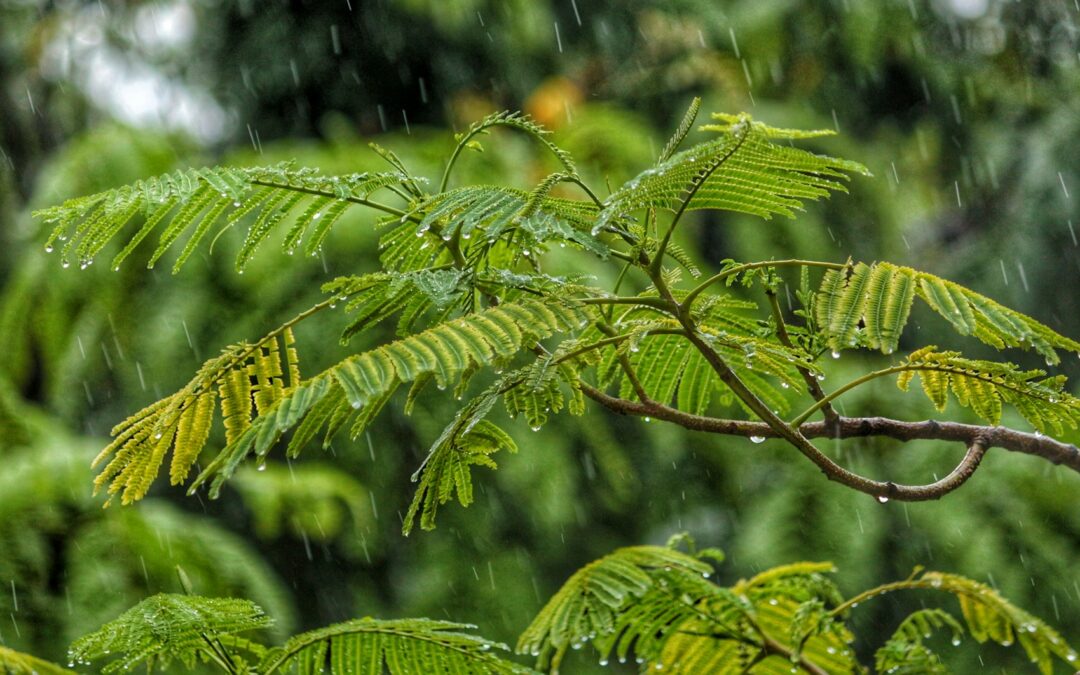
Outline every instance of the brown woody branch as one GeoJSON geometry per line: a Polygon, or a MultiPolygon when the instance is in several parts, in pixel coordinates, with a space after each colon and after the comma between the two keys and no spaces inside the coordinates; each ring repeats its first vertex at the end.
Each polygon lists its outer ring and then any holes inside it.
{"type": "MultiPolygon", "coordinates": [[[[959,487],[971,477],[989,448],[998,447],[1014,452],[1040,457],[1080,472],[1080,448],[1040,434],[1027,433],[999,426],[994,427],[930,420],[919,422],[908,422],[882,417],[840,417],[834,422],[806,422],[793,431],[804,438],[847,438],[881,436],[903,441],[920,440],[937,440],[963,443],[969,449],[960,463],[944,478],[926,485],[907,485],[876,481],[854,474],[826,458],[824,467],[821,460],[812,458],[829,478],[865,493],[878,497],[903,501],[921,501],[938,499],[959,487]]],[[[690,430],[742,437],[787,438],[766,422],[722,419],[686,413],[654,401],[640,402],[615,397],[582,382],[583,392],[596,402],[617,413],[653,418],[671,422],[690,430]]]]}

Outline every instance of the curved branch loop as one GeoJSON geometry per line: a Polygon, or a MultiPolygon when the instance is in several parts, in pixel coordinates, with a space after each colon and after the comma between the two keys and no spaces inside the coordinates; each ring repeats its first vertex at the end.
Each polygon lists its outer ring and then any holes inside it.
{"type": "MultiPolygon", "coordinates": [[[[831,479],[884,501],[924,501],[938,499],[958,488],[971,478],[988,450],[993,447],[1044,458],[1055,464],[1064,465],[1080,473],[1080,448],[1039,434],[1032,434],[1001,427],[993,427],[929,420],[921,422],[907,422],[881,417],[839,417],[834,423],[814,422],[803,424],[794,431],[803,438],[846,438],[880,436],[903,441],[918,440],[938,440],[963,443],[969,447],[965,456],[948,475],[932,483],[921,485],[903,485],[888,481],[876,481],[852,472],[834,462],[815,448],[813,455],[797,447],[831,479]]],[[[690,430],[742,437],[780,438],[781,434],[768,423],[742,420],[730,420],[689,414],[654,401],[640,402],[615,397],[582,382],[583,393],[606,408],[621,414],[649,417],[671,422],[690,430]]]]}

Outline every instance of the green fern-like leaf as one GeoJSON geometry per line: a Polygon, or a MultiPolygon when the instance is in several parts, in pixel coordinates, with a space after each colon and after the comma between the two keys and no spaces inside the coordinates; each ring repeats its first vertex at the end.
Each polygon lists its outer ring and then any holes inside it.
{"type": "Polygon", "coordinates": [[[273,622],[258,606],[248,600],[215,598],[170,594],[159,594],[146,599],[97,631],[81,638],[72,644],[70,652],[73,659],[81,662],[106,658],[114,659],[101,670],[106,674],[132,671],[144,662],[149,670],[155,666],[167,668],[175,659],[190,669],[199,662],[221,657],[213,653],[213,641],[218,638],[267,627],[273,622]]]}
{"type": "Polygon", "coordinates": [[[419,483],[403,523],[403,533],[408,535],[418,514],[422,529],[429,530],[434,528],[438,506],[451,500],[455,495],[462,506],[469,506],[473,499],[471,476],[471,466],[483,466],[493,469],[498,467],[490,455],[504,449],[514,454],[518,449],[511,437],[498,427],[487,420],[480,419],[471,422],[466,429],[454,429],[452,433],[443,435],[431,450],[423,468],[413,476],[419,483]]]}
{"type": "Polygon", "coordinates": [[[34,215],[55,226],[46,246],[47,251],[59,245],[64,266],[74,259],[82,266],[89,265],[109,242],[119,237],[129,222],[142,214],[143,225],[127,238],[127,243],[110,265],[116,269],[152,231],[163,225],[159,240],[148,262],[151,267],[187,233],[187,240],[173,267],[176,272],[217,224],[232,226],[251,214],[255,218],[246,235],[236,264],[241,270],[258,248],[281,223],[294,222],[285,239],[285,250],[292,251],[307,234],[306,251],[316,253],[331,226],[352,203],[364,203],[373,191],[392,185],[413,185],[416,179],[398,172],[328,176],[311,169],[294,169],[289,163],[267,167],[245,168],[218,167],[182,170],[93,195],[71,199],[61,205],[36,211],[34,215]]]}
{"type": "Polygon", "coordinates": [[[1060,335],[1041,323],[962,286],[927,273],[886,263],[859,263],[840,270],[830,270],[825,274],[815,302],[816,319],[830,347],[836,351],[859,345],[889,353],[895,350],[916,296],[948,321],[961,335],[971,335],[995,348],[1016,347],[1035,349],[1051,365],[1059,363],[1058,349],[1080,353],[1080,343],[1060,335]]]}
{"type": "Polygon", "coordinates": [[[95,459],[94,466],[105,464],[95,481],[95,490],[106,488],[111,497],[119,494],[122,503],[127,504],[142,498],[147,493],[168,453],[172,451],[170,479],[174,485],[184,481],[208,439],[216,405],[220,405],[228,444],[236,443],[251,431],[251,416],[263,414],[296,388],[290,383],[299,376],[298,361],[291,332],[284,330],[287,372],[282,369],[281,343],[275,334],[253,345],[239,344],[224,350],[222,354],[207,361],[185,387],[176,393],[149,406],[117,425],[112,431],[114,439],[95,459]]]}
{"type": "Polygon", "coordinates": [[[658,164],[662,164],[672,156],[682,142],[692,129],[700,109],[701,99],[695,96],[683,117],[678,127],[661,152],[658,160],[658,164]]]}
{"type": "MultiPolygon", "coordinates": [[[[730,405],[735,399],[704,358],[685,337],[664,333],[681,330],[681,325],[673,320],[646,320],[650,310],[634,309],[622,315],[614,325],[614,329],[630,338],[617,348],[609,350],[599,368],[601,383],[618,384],[620,398],[636,398],[633,384],[620,370],[617,358],[621,354],[627,358],[645,392],[654,400],[667,404],[673,401],[683,411],[702,414],[716,392],[722,402],[730,405]]],[[[804,385],[798,367],[806,368],[808,372],[817,372],[818,368],[804,353],[758,335],[761,331],[755,323],[738,314],[733,310],[755,306],[727,299],[703,304],[696,316],[703,339],[711,345],[754,393],[774,409],[787,411],[790,403],[783,389],[797,391],[804,385]],[[773,380],[779,380],[780,388],[773,385],[773,380]]]]}
{"type": "Polygon", "coordinates": [[[492,114],[474,123],[464,132],[458,134],[456,138],[459,142],[459,149],[476,136],[488,133],[488,130],[497,127],[507,127],[523,132],[537,140],[556,157],[568,173],[572,174],[576,173],[576,168],[570,153],[550,141],[548,137],[550,132],[527,115],[517,111],[500,111],[492,114]]]}
{"type": "Polygon", "coordinates": [[[0,675],[70,675],[73,671],[53,663],[0,645],[0,675]]]}
{"type": "Polygon", "coordinates": [[[929,637],[936,631],[943,629],[950,629],[952,634],[952,644],[959,645],[964,634],[964,627],[950,614],[938,608],[929,608],[915,612],[904,619],[892,636],[875,654],[875,667],[879,672],[898,673],[904,675],[944,675],[949,672],[938,656],[924,644],[924,640],[929,637]]]}
{"type": "MultiPolygon", "coordinates": [[[[568,333],[579,329],[588,318],[582,309],[554,298],[524,298],[515,303],[507,303],[443,322],[425,330],[347,359],[293,388],[270,387],[277,397],[236,434],[190,485],[189,493],[210,480],[210,497],[217,497],[222,486],[252,452],[261,461],[285,432],[299,425],[287,452],[293,456],[324,427],[328,438],[353,417],[352,437],[358,437],[401,384],[429,379],[444,389],[478,368],[501,364],[554,333],[568,333]]],[[[146,440],[138,437],[131,441],[121,460],[131,462],[138,456],[141,476],[157,468],[138,454],[147,452],[146,440]]],[[[469,464],[457,464],[448,458],[461,480],[454,485],[464,485],[468,477],[459,470],[469,464]]],[[[442,489],[434,491],[439,503],[444,503],[450,495],[442,489]]],[[[481,454],[468,454],[470,463],[486,463],[481,454]]],[[[100,485],[111,479],[102,476],[97,477],[100,485]]],[[[421,518],[430,525],[432,515],[421,518]]],[[[421,490],[428,497],[422,481],[421,490]]]]}
{"type": "Polygon", "coordinates": [[[671,157],[629,181],[604,202],[604,209],[597,222],[602,227],[637,210],[650,207],[675,210],[688,198],[687,209],[723,209],[771,218],[775,213],[792,217],[804,200],[815,200],[827,196],[831,190],[847,191],[841,181],[847,172],[866,174],[867,170],[858,163],[818,155],[772,141],[815,137],[832,133],[827,131],[805,132],[773,128],[752,120],[748,116],[713,115],[721,123],[703,128],[721,133],[717,139],[696,145],[671,157]]]}
{"type": "Polygon", "coordinates": [[[920,579],[935,588],[954,594],[960,602],[961,610],[971,636],[979,642],[990,640],[1003,645],[1019,644],[1044,675],[1049,675],[1053,670],[1053,655],[1074,667],[1080,657],[1062,636],[1040,619],[1011,603],[993,589],[981,583],[956,575],[938,572],[925,572],[920,579]]]}
{"type": "Polygon", "coordinates": [[[601,257],[607,257],[608,247],[591,233],[598,208],[590,202],[556,198],[506,187],[477,185],[460,188],[440,194],[421,204],[410,215],[421,218],[415,229],[416,235],[422,237],[429,232],[437,233],[445,239],[455,237],[491,244],[500,239],[516,233],[514,248],[525,251],[533,251],[550,242],[575,244],[601,257]]]}
{"type": "Polygon", "coordinates": [[[653,570],[681,570],[700,578],[712,572],[711,566],[694,557],[667,547],[640,546],[620,549],[588,565],[576,572],[550,600],[520,637],[517,647],[518,653],[528,653],[537,657],[540,668],[549,665],[553,672],[557,670],[568,649],[594,638],[611,637],[619,632],[619,612],[630,599],[643,597],[657,582],[649,572],[653,570]]]}
{"type": "Polygon", "coordinates": [[[492,650],[508,650],[505,645],[489,641],[465,631],[475,627],[470,625],[425,619],[380,620],[371,618],[363,618],[332,625],[295,636],[283,646],[270,650],[256,670],[266,675],[278,673],[353,675],[412,675],[418,673],[452,673],[466,675],[524,674],[536,672],[498,656],[492,650]]]}
{"type": "Polygon", "coordinates": [[[912,378],[917,374],[921,382],[923,390],[938,410],[945,410],[949,391],[953,393],[960,405],[969,408],[977,415],[991,424],[999,424],[1003,403],[1011,404],[1040,432],[1062,434],[1066,428],[1076,428],[1080,422],[1080,400],[1063,390],[1065,380],[1064,376],[1045,377],[1046,373],[1041,370],[1021,371],[1012,364],[966,359],[957,352],[936,352],[933,345],[911,354],[899,367],[898,386],[906,391],[912,378]]]}
{"type": "Polygon", "coordinates": [[[471,364],[487,366],[511,357],[540,340],[558,332],[569,332],[579,329],[588,317],[579,309],[559,301],[525,298],[516,303],[508,303],[451,320],[373,351],[347,359],[332,369],[354,407],[360,408],[370,399],[403,382],[410,382],[422,375],[431,374],[440,387],[450,386],[471,364]]]}

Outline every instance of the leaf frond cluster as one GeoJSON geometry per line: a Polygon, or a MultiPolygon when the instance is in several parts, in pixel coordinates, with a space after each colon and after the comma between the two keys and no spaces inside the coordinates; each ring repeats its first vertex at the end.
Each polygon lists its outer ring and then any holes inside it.
{"type": "Polygon", "coordinates": [[[945,411],[950,390],[959,404],[993,425],[1000,423],[1003,402],[1010,404],[1040,432],[1062,434],[1066,428],[1076,428],[1080,419],[1080,399],[1063,390],[1065,379],[1062,375],[1047,377],[1043,370],[1022,371],[1012,364],[963,358],[958,352],[938,352],[934,346],[928,346],[908,356],[897,379],[898,388],[906,391],[913,377],[918,376],[924,392],[939,411],[945,411]]]}
{"type": "Polygon", "coordinates": [[[273,620],[249,600],[217,598],[172,594],[158,594],[144,600],[98,630],[81,638],[71,645],[70,657],[81,663],[111,655],[118,657],[103,668],[105,674],[131,671],[145,663],[147,668],[166,667],[173,661],[178,661],[191,670],[199,661],[209,661],[214,639],[268,627],[273,620]]]}
{"type": "Polygon", "coordinates": [[[991,587],[960,575],[933,571],[918,571],[910,580],[882,586],[859,595],[859,599],[868,599],[901,589],[930,589],[951,594],[959,601],[963,625],[951,615],[941,610],[921,610],[908,617],[876,655],[878,666],[898,667],[899,672],[918,672],[911,669],[921,663],[932,669],[924,672],[946,672],[935,655],[922,642],[934,630],[947,629],[951,631],[953,645],[959,644],[965,631],[980,644],[990,641],[1006,647],[1018,644],[1043,675],[1054,673],[1054,656],[1073,668],[1080,656],[1059,633],[1040,619],[1012,603],[991,587]]]}
{"type": "Polygon", "coordinates": [[[407,675],[415,673],[452,673],[466,675],[520,675],[537,672],[494,654],[509,647],[463,631],[476,627],[471,625],[426,619],[381,620],[372,618],[362,618],[332,625],[295,636],[283,645],[269,650],[259,666],[258,672],[268,675],[272,673],[301,673],[306,674],[329,673],[345,675],[407,675]]]}
{"type": "Polygon", "coordinates": [[[775,215],[794,217],[794,211],[802,208],[803,201],[827,197],[830,191],[847,191],[842,181],[849,173],[868,174],[866,168],[855,162],[820,155],[772,141],[815,137],[829,132],[801,132],[770,127],[745,115],[713,115],[719,122],[702,128],[720,133],[717,138],[677,153],[628,181],[606,200],[598,221],[599,227],[642,208],[679,209],[686,199],[685,210],[718,209],[750,214],[768,219],[775,215]]]}
{"type": "Polygon", "coordinates": [[[85,268],[131,222],[143,221],[141,226],[129,237],[123,249],[113,259],[110,266],[115,269],[156,229],[162,228],[157,244],[147,263],[152,268],[164,254],[186,237],[172,270],[177,272],[216,225],[235,226],[250,216],[252,220],[237,258],[237,268],[242,270],[257,249],[281,225],[292,223],[281,246],[289,254],[298,248],[305,236],[304,251],[315,255],[333,225],[353,203],[364,203],[370,194],[384,187],[415,184],[416,178],[395,172],[350,174],[341,176],[326,176],[314,169],[294,168],[289,162],[266,167],[244,168],[218,167],[183,170],[92,195],[75,198],[53,207],[36,211],[34,215],[55,226],[45,249],[59,248],[64,266],[74,261],[85,268]]]}
{"type": "Polygon", "coordinates": [[[948,673],[940,658],[924,643],[934,631],[948,630],[955,645],[968,633],[978,642],[993,641],[1004,646],[1018,644],[1045,675],[1053,672],[1053,657],[1071,665],[1079,656],[1058,633],[987,586],[958,575],[918,570],[911,578],[869,590],[846,601],[829,575],[836,571],[830,563],[802,562],[778,566],[724,588],[708,579],[712,567],[702,561],[711,551],[690,555],[665,547],[633,547],[620,549],[579,569],[548,602],[519,640],[516,651],[536,656],[540,667],[556,672],[569,648],[578,648],[591,641],[604,665],[612,658],[637,660],[645,669],[688,674],[706,672],[719,674],[813,672],[843,673],[864,672],[851,645],[855,638],[845,621],[850,611],[879,596],[899,590],[947,591],[959,600],[962,620],[937,607],[920,609],[905,618],[875,656],[879,672],[948,673]]]}
{"type": "Polygon", "coordinates": [[[290,391],[296,389],[301,382],[292,329],[286,328],[278,334],[272,334],[254,345],[242,344],[231,347],[206,362],[184,388],[172,395],[148,406],[112,429],[113,441],[94,459],[94,465],[105,464],[95,481],[97,491],[105,487],[111,496],[120,495],[121,502],[127,504],[145,496],[171,449],[170,480],[172,484],[182,484],[208,440],[216,409],[220,407],[228,443],[234,443],[251,430],[251,417],[265,414],[290,391]]]}
{"type": "Polygon", "coordinates": [[[829,270],[824,276],[815,303],[817,321],[830,347],[837,350],[860,346],[889,353],[896,349],[902,332],[908,320],[914,299],[918,297],[943,318],[961,335],[970,335],[995,348],[1017,347],[1036,350],[1051,365],[1059,363],[1058,349],[1080,354],[1080,343],[1061,335],[1039,322],[960,285],[928,273],[883,262],[849,264],[842,270],[829,270]]]}

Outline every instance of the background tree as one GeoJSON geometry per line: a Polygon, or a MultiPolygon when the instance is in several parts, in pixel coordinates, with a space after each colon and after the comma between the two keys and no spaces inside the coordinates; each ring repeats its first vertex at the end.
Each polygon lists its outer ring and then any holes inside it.
{"type": "MultiPolygon", "coordinates": [[[[462,126],[492,109],[521,107],[535,89],[559,128],[559,139],[586,165],[601,165],[614,186],[655,157],[664,140],[650,125],[672,126],[692,92],[707,93],[707,109],[745,109],[783,126],[839,126],[844,133],[829,149],[864,161],[879,178],[854,184],[851,198],[815,207],[794,224],[775,219],[765,229],[735,215],[703,228],[692,218],[680,242],[706,262],[767,257],[781,250],[830,259],[883,257],[954,278],[1073,335],[1071,295],[1047,292],[1068,285],[1075,209],[1075,80],[1074,13],[1061,4],[987,4],[978,17],[956,4],[811,5],[773,10],[748,1],[717,9],[690,5],[579,8],[580,30],[569,5],[527,27],[547,40],[491,42],[477,20],[513,22],[482,5],[454,5],[461,22],[427,40],[413,74],[449,61],[430,55],[455,53],[458,86],[427,78],[430,118],[421,113],[419,82],[384,81],[404,102],[392,105],[375,83],[307,86],[309,102],[340,89],[357,113],[312,115],[301,125],[295,105],[263,106],[253,97],[250,109],[280,110],[280,120],[253,122],[262,155],[251,149],[247,115],[237,112],[220,140],[201,145],[103,127],[42,170],[46,151],[80,130],[124,111],[92,92],[73,57],[69,71],[49,66],[56,44],[76,44],[72,25],[103,26],[99,41],[82,42],[142,61],[146,44],[122,36],[138,14],[184,5],[140,3],[102,13],[98,3],[47,8],[24,2],[4,5],[4,182],[19,189],[5,192],[5,249],[5,366],[20,393],[99,436],[131,409],[173,389],[214,347],[262,332],[307,303],[294,289],[356,267],[357,251],[374,251],[368,228],[343,225],[325,256],[287,278],[260,256],[240,278],[225,272],[227,255],[194,260],[177,282],[160,285],[131,267],[117,275],[98,266],[57,278],[32,269],[46,262],[23,200],[40,206],[208,159],[231,145],[230,161],[247,165],[291,158],[338,174],[367,168],[356,131],[380,132],[378,104],[382,102],[390,136],[378,142],[395,148],[418,174],[439,175],[446,137],[425,131],[422,120],[462,126]],[[257,288],[263,300],[257,312],[239,315],[239,298],[257,288]],[[303,128],[318,138],[274,141],[276,130],[303,128]],[[38,137],[53,139],[19,155],[15,149],[38,137]],[[553,75],[564,75],[563,85],[538,88],[553,75]],[[511,43],[518,55],[491,51],[511,43]],[[638,114],[614,108],[622,100],[638,114]],[[563,53],[553,34],[558,20],[563,53]],[[476,114],[468,103],[487,100],[476,114]]],[[[504,465],[461,522],[453,509],[443,514],[443,530],[457,534],[399,541],[394,535],[409,495],[400,490],[420,455],[403,459],[385,449],[383,438],[432,438],[449,410],[432,403],[408,420],[394,418],[365,442],[327,458],[361,480],[378,503],[369,526],[323,543],[306,527],[311,558],[298,528],[286,526],[280,539],[254,543],[305,598],[300,625],[310,628],[354,615],[340,595],[321,594],[313,581],[327,578],[351,589],[356,605],[432,617],[453,606],[456,618],[481,623],[486,635],[509,641],[531,612],[504,615],[499,598],[538,608],[533,579],[544,595],[581,564],[629,541],[660,541],[674,529],[691,528],[701,540],[723,544],[740,573],[802,557],[834,560],[853,574],[851,589],[906,575],[920,561],[989,581],[1023,605],[1066,626],[1078,602],[1070,571],[1078,526],[1065,476],[1059,494],[1023,462],[998,459],[1000,481],[983,474],[966,486],[967,500],[946,507],[868,504],[859,496],[820,488],[816,472],[790,465],[772,444],[719,444],[653,424],[628,429],[617,423],[545,432],[542,472],[534,435],[516,439],[524,452],[504,465]],[[394,583],[403,578],[426,580],[422,586],[394,583]]],[[[182,42],[152,63],[165,73],[211,92],[249,96],[235,61],[182,42]]],[[[509,175],[526,188],[551,169],[522,162],[527,144],[508,139],[461,167],[463,181],[509,175]]],[[[223,22],[214,7],[195,5],[194,42],[228,25],[258,41],[257,21],[277,5],[223,22]]],[[[311,24],[309,49],[334,63],[332,30],[307,8],[295,7],[285,27],[311,24]]],[[[932,411],[881,388],[856,393],[845,405],[886,406],[914,419],[932,411]]],[[[865,473],[880,473],[892,445],[865,441],[844,457],[865,473]]],[[[250,522],[238,496],[206,508],[244,537],[250,522]]],[[[388,21],[360,34],[364,45],[410,33],[423,13],[404,15],[409,31],[388,21]]],[[[864,619],[869,626],[895,626],[903,610],[886,602],[864,619]]],[[[292,69],[284,59],[273,63],[286,92],[294,84],[292,69]]],[[[920,342],[934,342],[939,328],[921,321],[920,342]]],[[[833,366],[841,370],[857,365],[846,356],[833,366]]],[[[284,50],[302,41],[291,38],[274,43],[284,50]]],[[[344,53],[363,49],[344,38],[344,53]]],[[[912,474],[934,470],[913,461],[912,474]]],[[[61,655],[63,644],[38,651],[61,655]]]]}

